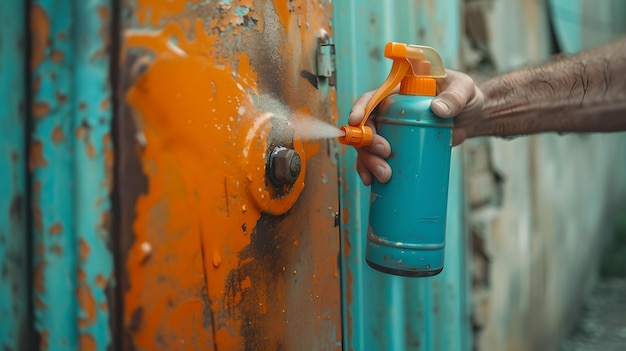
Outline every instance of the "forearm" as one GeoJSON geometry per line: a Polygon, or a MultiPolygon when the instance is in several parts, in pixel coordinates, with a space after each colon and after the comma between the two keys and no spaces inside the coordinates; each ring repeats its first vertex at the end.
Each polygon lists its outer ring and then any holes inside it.
{"type": "Polygon", "coordinates": [[[482,114],[478,122],[468,129],[468,136],[493,135],[506,136],[528,134],[551,131],[562,132],[581,132],[626,130],[626,38],[619,40],[587,52],[571,57],[556,59],[542,66],[520,70],[491,79],[479,86],[485,97],[482,114]]]}

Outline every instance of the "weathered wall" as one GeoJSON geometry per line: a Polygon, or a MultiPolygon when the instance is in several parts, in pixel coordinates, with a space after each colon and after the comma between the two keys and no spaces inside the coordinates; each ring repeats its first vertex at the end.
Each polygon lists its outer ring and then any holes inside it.
{"type": "MultiPolygon", "coordinates": [[[[599,252],[611,226],[611,214],[615,206],[623,206],[626,194],[626,134],[565,135],[547,134],[508,140],[493,138],[468,142],[466,163],[472,234],[474,240],[473,289],[473,320],[476,333],[476,346],[482,350],[555,350],[579,311],[581,299],[593,283],[596,276],[599,252]]],[[[483,44],[488,54],[476,55],[489,58],[499,72],[546,59],[551,51],[548,3],[540,1],[495,0],[489,3],[483,2],[478,11],[486,16],[487,22],[483,44]]],[[[584,39],[558,37],[563,51],[572,52],[610,38],[606,30],[619,30],[620,26],[611,24],[614,19],[604,6],[612,6],[611,1],[595,2],[595,8],[582,2],[563,2],[553,15],[566,16],[568,26],[580,26],[584,39]],[[604,24],[603,37],[591,41],[588,28],[598,31],[598,24],[604,24]],[[579,15],[578,8],[584,8],[586,16],[579,15]]]]}

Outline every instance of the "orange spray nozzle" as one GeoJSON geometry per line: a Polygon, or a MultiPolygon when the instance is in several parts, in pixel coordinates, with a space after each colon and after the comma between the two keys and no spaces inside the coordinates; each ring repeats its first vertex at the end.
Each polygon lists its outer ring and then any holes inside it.
{"type": "Polygon", "coordinates": [[[345,125],[340,128],[344,135],[339,137],[339,141],[343,144],[353,146],[357,148],[369,145],[372,143],[373,136],[373,132],[371,128],[365,125],[359,126],[353,126],[345,125]]]}
{"type": "Polygon", "coordinates": [[[358,148],[371,144],[373,135],[371,128],[365,124],[371,113],[381,101],[391,93],[397,85],[401,83],[400,94],[435,96],[436,92],[436,83],[435,78],[445,78],[445,69],[440,56],[433,48],[425,46],[419,46],[393,42],[388,42],[385,47],[384,57],[392,59],[393,63],[390,73],[384,82],[374,93],[372,97],[366,105],[363,118],[357,126],[351,126],[345,125],[340,128],[346,134],[338,139],[342,144],[351,145],[358,148]]]}

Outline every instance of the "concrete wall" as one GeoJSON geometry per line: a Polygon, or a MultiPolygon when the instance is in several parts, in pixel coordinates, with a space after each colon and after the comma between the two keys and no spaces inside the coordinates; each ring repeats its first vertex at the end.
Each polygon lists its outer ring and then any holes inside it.
{"type": "MultiPolygon", "coordinates": [[[[547,134],[508,140],[494,138],[473,140],[465,145],[468,200],[470,204],[470,225],[473,242],[473,322],[475,330],[475,344],[479,350],[556,350],[580,310],[580,301],[596,280],[599,255],[612,226],[613,213],[626,205],[626,133],[610,134],[565,135],[547,134]]],[[[466,63],[471,67],[504,71],[530,63],[541,61],[549,57],[552,48],[549,32],[548,4],[544,1],[494,0],[467,3],[467,13],[486,18],[484,31],[471,27],[472,19],[468,19],[469,38],[474,45],[466,45],[466,63]]],[[[602,6],[610,6],[611,1],[597,2],[597,13],[584,1],[569,3],[571,14],[584,7],[587,17],[597,15],[594,23],[610,22],[615,16],[600,17],[611,13],[602,6]]],[[[592,42],[583,24],[581,32],[585,35],[585,43],[592,42]]],[[[622,28],[609,23],[606,28],[622,28]]]]}

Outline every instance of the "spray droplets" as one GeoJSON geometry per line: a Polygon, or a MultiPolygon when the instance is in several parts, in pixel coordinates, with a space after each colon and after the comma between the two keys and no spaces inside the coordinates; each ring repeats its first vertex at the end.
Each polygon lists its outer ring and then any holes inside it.
{"type": "Polygon", "coordinates": [[[259,110],[270,112],[278,123],[274,124],[274,131],[283,136],[288,137],[295,131],[298,137],[304,140],[309,140],[331,138],[340,137],[343,133],[341,130],[330,124],[309,115],[297,114],[290,110],[288,106],[276,98],[268,95],[263,95],[259,101],[259,110]]]}

